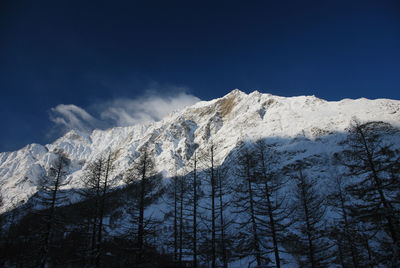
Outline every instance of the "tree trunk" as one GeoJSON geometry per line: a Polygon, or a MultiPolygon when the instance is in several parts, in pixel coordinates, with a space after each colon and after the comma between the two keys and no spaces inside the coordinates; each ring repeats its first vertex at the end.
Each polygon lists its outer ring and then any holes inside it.
{"type": "Polygon", "coordinates": [[[270,188],[268,184],[267,171],[265,164],[264,152],[262,150],[260,153],[264,179],[265,181],[265,190],[267,202],[268,211],[268,215],[270,223],[271,230],[273,242],[274,253],[275,259],[275,263],[277,268],[280,268],[280,260],[278,244],[277,238],[277,234],[275,226],[275,220],[273,216],[273,210],[271,201],[270,196],[270,188]]]}
{"type": "Polygon", "coordinates": [[[193,192],[194,196],[193,199],[193,268],[197,268],[197,219],[197,164],[196,153],[195,152],[194,157],[193,184],[193,192]]]}
{"type": "Polygon", "coordinates": [[[258,267],[259,266],[261,266],[262,262],[260,250],[259,240],[257,226],[254,207],[254,203],[252,186],[251,182],[250,165],[249,160],[246,161],[248,161],[247,166],[247,174],[248,192],[250,208],[250,214],[253,232],[254,245],[255,255],[258,267]]]}
{"type": "Polygon", "coordinates": [[[109,155],[106,164],[106,168],[104,176],[104,183],[101,195],[100,203],[99,218],[98,234],[97,241],[97,249],[95,263],[95,267],[100,267],[101,255],[101,247],[103,231],[103,221],[105,205],[105,200],[107,192],[108,184],[108,178],[111,166],[111,155],[109,155]]]}
{"type": "Polygon", "coordinates": [[[179,242],[179,263],[182,264],[183,250],[183,205],[184,201],[183,199],[184,189],[183,180],[181,177],[180,182],[180,223],[179,242]]]}
{"type": "Polygon", "coordinates": [[[44,239],[44,243],[42,251],[42,256],[40,266],[41,268],[45,268],[46,266],[48,256],[49,252],[49,248],[51,241],[53,229],[54,220],[55,208],[57,197],[58,190],[63,166],[62,167],[62,162],[61,159],[57,167],[56,180],[55,178],[53,193],[52,191],[52,196],[49,214],[49,218],[47,219],[46,230],[44,239]]]}
{"type": "Polygon", "coordinates": [[[315,259],[314,247],[313,242],[312,233],[311,235],[312,230],[310,220],[308,205],[306,201],[307,195],[305,188],[304,182],[304,178],[302,173],[300,169],[299,174],[300,179],[301,177],[301,183],[302,203],[304,211],[307,231],[308,249],[308,255],[310,263],[312,268],[316,268],[317,267],[315,259]]]}
{"type": "Polygon", "coordinates": [[[393,246],[395,261],[397,263],[399,263],[399,249],[400,247],[398,237],[398,231],[396,231],[399,224],[396,220],[392,215],[395,215],[392,205],[387,200],[384,194],[382,187],[382,182],[378,175],[373,159],[372,154],[366,140],[364,133],[361,128],[358,127],[357,130],[361,137],[363,145],[367,155],[368,163],[369,167],[372,172],[374,181],[376,187],[382,204],[385,210],[385,217],[387,222],[386,224],[393,242],[393,246]]]}
{"type": "Polygon", "coordinates": [[[145,203],[144,205],[145,191],[146,176],[147,174],[146,166],[147,156],[147,152],[145,152],[143,161],[142,166],[142,174],[140,194],[139,211],[138,231],[138,235],[137,248],[138,246],[137,262],[138,264],[142,264],[143,260],[143,255],[144,233],[144,209],[145,203]]]}
{"type": "Polygon", "coordinates": [[[177,185],[178,181],[176,176],[174,179],[175,180],[174,185],[174,260],[177,261],[178,259],[178,228],[177,223],[178,225],[178,206],[177,208],[178,199],[177,201],[178,196],[177,189],[177,185]]]}
{"type": "Polygon", "coordinates": [[[212,268],[216,268],[216,244],[215,246],[216,240],[215,220],[215,191],[214,162],[214,149],[212,145],[211,150],[211,199],[212,227],[211,226],[212,232],[212,268]]]}
{"type": "Polygon", "coordinates": [[[218,176],[219,186],[219,200],[220,212],[220,216],[221,236],[221,249],[222,253],[223,267],[226,268],[228,267],[226,251],[225,240],[225,232],[223,208],[224,208],[223,200],[222,185],[222,178],[218,176]]]}

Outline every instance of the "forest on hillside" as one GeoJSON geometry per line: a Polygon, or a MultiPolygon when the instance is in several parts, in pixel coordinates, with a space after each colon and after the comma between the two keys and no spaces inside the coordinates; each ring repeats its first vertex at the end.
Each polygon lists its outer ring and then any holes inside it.
{"type": "Polygon", "coordinates": [[[206,150],[196,150],[185,166],[185,173],[166,178],[158,173],[151,144],[147,144],[133,156],[129,169],[118,171],[118,176],[112,177],[118,152],[109,152],[91,163],[81,179],[85,187],[65,190],[66,168],[69,164],[68,155],[61,151],[56,151],[57,157],[41,181],[41,187],[31,199],[23,204],[18,204],[0,217],[0,267],[194,267],[260,267],[400,267],[400,148],[388,141],[387,136],[399,137],[400,131],[387,123],[375,121],[364,123],[354,121],[341,144],[342,150],[329,156],[328,161],[317,156],[297,160],[283,166],[286,155],[276,149],[275,145],[262,140],[244,141],[232,151],[223,163],[217,163],[214,156],[219,152],[218,144],[210,143],[206,150]],[[314,169],[323,166],[326,171],[322,176],[328,176],[329,185],[321,185],[314,169]],[[67,203],[71,196],[79,198],[79,202],[67,203]],[[123,187],[116,184],[123,180],[123,187]]]}

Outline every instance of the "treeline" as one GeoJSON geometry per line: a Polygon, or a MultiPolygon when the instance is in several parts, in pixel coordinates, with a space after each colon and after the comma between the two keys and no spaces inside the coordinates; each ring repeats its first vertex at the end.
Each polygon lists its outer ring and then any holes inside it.
{"type": "Polygon", "coordinates": [[[397,144],[392,144],[388,137],[399,140],[399,130],[387,123],[379,122],[361,123],[354,121],[336,153],[324,159],[319,155],[313,155],[297,160],[274,144],[263,141],[243,142],[221,163],[215,160],[222,149],[211,143],[202,150],[195,149],[182,172],[164,180],[156,171],[153,152],[150,144],[141,148],[132,158],[128,170],[119,173],[114,165],[119,152],[110,152],[90,164],[82,176],[83,188],[74,191],[63,188],[70,161],[62,151],[56,152],[51,167],[42,179],[41,188],[31,201],[20,210],[31,211],[19,219],[18,207],[2,216],[0,266],[9,267],[226,267],[241,261],[252,267],[400,267],[400,152],[397,144]],[[75,195],[83,201],[75,204],[66,205],[67,196],[75,195]]]}

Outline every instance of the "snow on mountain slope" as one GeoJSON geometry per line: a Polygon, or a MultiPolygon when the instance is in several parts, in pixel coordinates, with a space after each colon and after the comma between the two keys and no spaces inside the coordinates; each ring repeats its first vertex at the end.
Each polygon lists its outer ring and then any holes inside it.
{"type": "MultiPolygon", "coordinates": [[[[67,188],[75,188],[81,185],[80,178],[88,163],[100,156],[112,151],[118,151],[117,171],[125,170],[129,165],[129,161],[140,147],[149,144],[156,152],[156,167],[167,176],[179,172],[184,172],[183,167],[192,156],[195,150],[200,150],[211,143],[218,144],[216,155],[216,163],[221,163],[240,141],[264,138],[292,140],[298,136],[312,141],[322,137],[328,137],[325,146],[305,146],[305,155],[333,151],[337,141],[326,136],[332,133],[345,131],[354,117],[358,118],[361,122],[376,120],[388,122],[400,128],[400,101],[385,99],[370,100],[362,98],[354,100],[346,99],[335,102],[326,101],[313,96],[282,97],[256,92],[246,94],[238,90],[234,90],[224,97],[209,101],[203,101],[172,114],[158,122],[126,127],[119,127],[106,130],[94,130],[90,136],[71,131],[51,144],[44,145],[30,144],[18,151],[0,153],[0,185],[5,204],[1,211],[9,209],[12,205],[25,201],[37,191],[38,180],[44,173],[54,155],[52,152],[57,149],[63,149],[72,161],[67,178],[68,183],[67,188]]],[[[304,147],[301,143],[292,143],[288,142],[279,149],[284,150],[291,150],[304,147]]]]}

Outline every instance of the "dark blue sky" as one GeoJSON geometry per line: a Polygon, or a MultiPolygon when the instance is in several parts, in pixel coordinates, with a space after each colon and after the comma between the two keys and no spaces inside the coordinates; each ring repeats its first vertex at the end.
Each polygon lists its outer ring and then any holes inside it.
{"type": "Polygon", "coordinates": [[[263,92],[286,96],[310,94],[329,100],[364,97],[400,99],[400,2],[380,0],[372,1],[194,1],[35,1],[6,1],[0,3],[0,151],[17,149],[28,143],[36,142],[45,143],[53,139],[48,134],[52,127],[48,114],[51,108],[59,104],[74,104],[86,108],[94,103],[121,97],[132,98],[143,94],[144,90],[157,83],[161,91],[172,86],[187,87],[189,93],[204,99],[219,97],[236,87],[248,92],[258,89],[263,92]]]}

